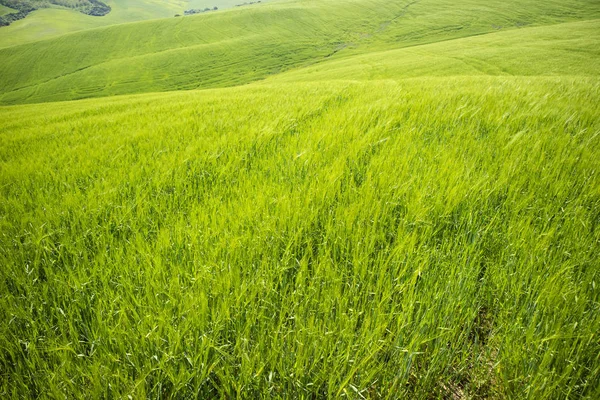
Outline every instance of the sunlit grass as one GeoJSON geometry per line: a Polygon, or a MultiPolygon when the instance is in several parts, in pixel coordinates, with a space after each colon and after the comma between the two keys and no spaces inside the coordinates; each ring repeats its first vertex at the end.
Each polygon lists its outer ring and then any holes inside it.
{"type": "Polygon", "coordinates": [[[170,18],[94,29],[28,44],[0,49],[0,104],[34,103],[128,94],[236,86],[269,78],[282,72],[328,61],[360,54],[367,54],[356,61],[369,65],[373,51],[395,50],[421,44],[442,42],[432,48],[421,48],[426,54],[409,51],[375,55],[384,65],[375,64],[372,79],[409,74],[420,77],[430,67],[438,74],[450,66],[464,74],[504,72],[482,61],[502,62],[510,67],[508,73],[530,72],[525,63],[510,64],[510,56],[522,61],[524,55],[534,60],[536,74],[540,70],[545,57],[552,62],[556,57],[583,58],[591,66],[590,53],[597,59],[597,25],[561,29],[574,42],[577,49],[584,43],[584,53],[575,51],[553,31],[538,30],[532,50],[527,47],[530,27],[600,18],[600,5],[597,1],[571,0],[534,1],[478,0],[389,1],[385,0],[311,0],[299,2],[275,2],[259,6],[181,18],[170,18]],[[443,42],[492,32],[502,32],[498,44],[485,39],[456,43],[447,50],[443,42]],[[553,39],[550,53],[546,53],[543,43],[548,35],[553,39]],[[520,48],[505,51],[503,40],[520,48]],[[582,31],[591,32],[591,36],[578,36],[582,31]],[[472,46],[487,49],[473,52],[472,46]]]}
{"type": "Polygon", "coordinates": [[[416,398],[600,399],[600,100],[598,3],[593,1],[508,2],[476,0],[403,2],[337,0],[275,3],[250,9],[103,28],[0,50],[0,100],[3,104],[47,102],[0,107],[0,355],[0,398],[416,398]],[[51,101],[103,97],[65,102],[51,101]]]}
{"type": "Polygon", "coordinates": [[[598,217],[600,213],[598,79],[557,78],[472,78],[416,79],[404,82],[291,84],[4,108],[0,109],[0,232],[0,306],[1,392],[8,396],[97,397],[148,396],[392,398],[446,396],[532,398],[599,397],[598,217]]]}

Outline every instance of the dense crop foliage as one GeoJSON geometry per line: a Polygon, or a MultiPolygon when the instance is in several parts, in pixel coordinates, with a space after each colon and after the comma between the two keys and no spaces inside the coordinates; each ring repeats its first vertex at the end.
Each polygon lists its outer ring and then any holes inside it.
{"type": "Polygon", "coordinates": [[[471,395],[597,396],[599,367],[598,216],[600,212],[598,81],[509,78],[457,79],[392,84],[300,85],[241,89],[9,109],[2,111],[2,293],[2,387],[7,393],[125,395],[192,394],[233,396],[322,394],[358,396],[419,395],[456,391],[471,395]]]}
{"type": "Polygon", "coordinates": [[[502,7],[502,3],[461,0],[460,13],[455,1],[385,2],[387,8],[358,10],[368,2],[291,2],[243,11],[117,26],[1,50],[0,87],[3,102],[47,102],[0,107],[0,331],[0,398],[418,398],[466,398],[600,399],[600,128],[599,27],[594,2],[572,1],[502,7]],[[109,95],[247,83],[267,77],[262,81],[239,87],[105,97],[109,95]],[[49,103],[57,99],[100,96],[105,98],[49,103]],[[43,54],[30,69],[23,67],[35,54],[43,54]],[[520,20],[537,26],[517,29],[520,20]]]}

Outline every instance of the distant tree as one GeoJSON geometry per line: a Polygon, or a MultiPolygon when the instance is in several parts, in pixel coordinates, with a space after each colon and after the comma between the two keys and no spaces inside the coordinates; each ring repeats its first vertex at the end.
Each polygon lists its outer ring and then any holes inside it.
{"type": "Polygon", "coordinates": [[[216,11],[217,9],[218,11],[218,7],[216,6],[212,9],[216,11]]]}

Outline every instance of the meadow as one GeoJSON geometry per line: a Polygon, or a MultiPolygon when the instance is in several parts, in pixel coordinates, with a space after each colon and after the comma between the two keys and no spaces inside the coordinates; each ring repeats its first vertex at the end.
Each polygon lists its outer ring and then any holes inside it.
{"type": "MultiPolygon", "coordinates": [[[[184,10],[191,8],[218,7],[222,9],[233,7],[237,2],[232,0],[107,0],[103,2],[111,6],[111,12],[103,17],[96,17],[83,14],[74,10],[56,7],[36,10],[25,19],[14,22],[9,27],[3,27],[0,31],[0,48],[57,37],[69,33],[107,26],[139,21],[173,17],[177,14],[183,14],[184,10]]],[[[3,7],[0,5],[0,16],[3,12],[3,7]]]]}
{"type": "MultiPolygon", "coordinates": [[[[0,77],[0,104],[32,103],[183,89],[227,87],[250,83],[311,64],[363,54],[455,39],[499,31],[521,31],[518,27],[555,24],[600,18],[600,3],[593,1],[570,0],[545,2],[542,6],[533,1],[522,7],[519,1],[488,1],[483,5],[480,0],[463,0],[462,12],[458,14],[454,0],[438,0],[423,3],[391,2],[380,0],[344,0],[342,4],[310,0],[300,2],[281,2],[180,18],[173,18],[99,28],[23,45],[0,49],[0,77]]],[[[593,38],[599,34],[592,30],[593,38]]],[[[596,42],[590,39],[592,48],[596,42]]]]}
{"type": "Polygon", "coordinates": [[[10,398],[112,398],[591,399],[600,398],[600,101],[598,6],[592,1],[552,2],[509,7],[497,2],[435,0],[407,5],[337,0],[330,2],[283,2],[174,20],[166,19],[89,30],[0,50],[0,102],[0,128],[0,321],[0,396],[10,398]],[[47,56],[24,68],[36,52],[47,56]]]}

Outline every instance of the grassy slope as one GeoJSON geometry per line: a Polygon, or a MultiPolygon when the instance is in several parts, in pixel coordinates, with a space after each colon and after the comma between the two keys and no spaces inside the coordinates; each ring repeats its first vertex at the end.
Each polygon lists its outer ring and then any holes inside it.
{"type": "MultiPolygon", "coordinates": [[[[105,397],[189,395],[234,397],[287,396],[418,397],[599,398],[600,310],[599,242],[600,188],[600,81],[598,77],[597,20],[526,29],[334,60],[241,88],[150,94],[61,103],[0,107],[0,294],[0,318],[8,322],[0,330],[0,395],[105,397]]],[[[370,36],[369,48],[385,48],[387,39],[370,36]]]]}
{"type": "MultiPolygon", "coordinates": [[[[184,10],[191,8],[196,2],[184,0],[108,0],[104,2],[111,6],[112,10],[108,15],[101,17],[89,16],[73,10],[52,8],[37,10],[24,19],[13,23],[8,27],[1,27],[0,32],[0,48],[7,47],[54,37],[73,32],[105,26],[143,20],[172,17],[176,14],[183,14],[184,10]]],[[[230,6],[231,0],[210,0],[211,7],[216,6],[222,9],[230,6]]]]}
{"type": "Polygon", "coordinates": [[[541,6],[531,3],[507,6],[505,1],[492,1],[483,6],[474,6],[477,2],[465,0],[458,13],[453,2],[442,0],[418,3],[391,3],[380,0],[363,1],[282,3],[180,19],[169,19],[104,28],[66,36],[56,39],[0,50],[0,57],[8,61],[0,66],[0,101],[5,104],[73,99],[95,96],[195,88],[231,86],[260,79],[289,68],[321,60],[335,52],[339,55],[394,48],[493,31],[499,26],[508,27],[525,24],[544,24],[569,20],[599,17],[600,3],[579,0],[548,2],[541,6]],[[139,44],[132,48],[130,43],[139,44]]]}
{"type": "Polygon", "coordinates": [[[8,7],[1,5],[0,6],[0,16],[11,13],[18,11],[13,9],[12,9],[8,7]]]}
{"type": "Polygon", "coordinates": [[[600,46],[600,19],[588,21],[568,23],[550,26],[522,29],[402,49],[370,53],[326,62],[275,76],[266,82],[288,82],[326,80],[339,80],[407,79],[428,76],[469,76],[492,75],[547,76],[562,76],[566,75],[599,77],[600,73],[600,46]]]}
{"type": "MultiPolygon", "coordinates": [[[[207,7],[212,9],[215,5],[220,9],[225,9],[234,7],[239,4],[252,2],[256,2],[258,0],[190,0],[187,4],[188,8],[199,9],[203,9],[207,7]]],[[[260,1],[263,3],[270,0],[260,1]]]]}

